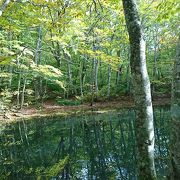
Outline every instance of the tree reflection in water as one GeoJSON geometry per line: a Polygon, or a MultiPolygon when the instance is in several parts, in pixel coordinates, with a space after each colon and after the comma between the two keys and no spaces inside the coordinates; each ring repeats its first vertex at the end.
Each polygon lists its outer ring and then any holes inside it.
{"type": "MultiPolygon", "coordinates": [[[[62,117],[50,119],[37,119],[30,121],[23,121],[5,125],[5,127],[1,126],[0,137],[0,179],[53,179],[73,179],[91,180],[100,179],[104,180],[115,179],[128,179],[132,180],[136,179],[136,146],[135,146],[133,122],[134,122],[134,111],[131,109],[126,109],[115,112],[111,112],[100,114],[96,113],[90,114],[82,114],[74,117],[62,118],[62,117]]],[[[165,107],[160,107],[155,109],[155,125],[156,141],[155,150],[156,160],[155,158],[157,174],[161,179],[166,175],[168,167],[168,153],[169,125],[170,115],[169,108],[165,107]]]]}

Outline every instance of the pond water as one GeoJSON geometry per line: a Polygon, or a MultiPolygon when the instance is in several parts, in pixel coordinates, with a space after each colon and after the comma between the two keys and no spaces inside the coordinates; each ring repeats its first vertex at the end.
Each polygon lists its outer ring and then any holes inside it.
{"type": "MultiPolygon", "coordinates": [[[[132,180],[136,180],[136,162],[137,160],[135,154],[136,148],[134,138],[134,126],[135,114],[132,108],[104,113],[83,114],[76,116],[66,117],[58,117],[50,119],[44,118],[35,119],[35,120],[22,121],[10,124],[0,126],[0,179],[20,180],[21,179],[50,179],[95,180],[111,180],[120,179],[124,180],[128,179],[132,180]]],[[[155,158],[156,167],[158,176],[162,179],[166,175],[168,168],[168,156],[169,128],[170,112],[168,107],[159,107],[155,109],[155,131],[156,135],[155,158]]]]}

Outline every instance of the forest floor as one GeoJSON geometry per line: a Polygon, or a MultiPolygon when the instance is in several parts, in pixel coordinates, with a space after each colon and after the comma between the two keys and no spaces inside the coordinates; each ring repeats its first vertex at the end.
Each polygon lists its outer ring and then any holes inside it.
{"type": "MultiPolygon", "coordinates": [[[[97,102],[94,102],[92,106],[90,103],[84,103],[80,105],[74,106],[67,106],[57,105],[53,100],[49,100],[43,103],[42,108],[38,109],[34,106],[29,106],[17,111],[11,111],[11,110],[4,115],[0,115],[0,121],[3,122],[10,122],[22,119],[31,119],[37,117],[43,117],[47,116],[51,117],[54,116],[61,115],[65,116],[79,113],[80,112],[92,111],[102,112],[117,109],[127,108],[134,107],[134,105],[132,97],[127,96],[123,96],[115,99],[97,102]]],[[[163,96],[158,96],[154,98],[153,102],[153,106],[171,105],[170,104],[170,96],[166,95],[161,95],[163,96]]]]}

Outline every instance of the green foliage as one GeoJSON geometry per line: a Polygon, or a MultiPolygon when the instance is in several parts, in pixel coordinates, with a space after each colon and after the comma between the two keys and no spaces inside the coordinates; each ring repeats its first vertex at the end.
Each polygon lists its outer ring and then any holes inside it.
{"type": "Polygon", "coordinates": [[[158,21],[163,21],[164,19],[168,20],[174,16],[178,16],[180,9],[180,3],[176,0],[161,0],[159,4],[157,6],[157,10],[161,11],[160,12],[158,17],[158,21]]]}
{"type": "Polygon", "coordinates": [[[63,99],[59,98],[55,101],[60,105],[67,106],[77,106],[81,104],[81,101],[77,99],[63,99]]]}
{"type": "Polygon", "coordinates": [[[0,56],[0,65],[6,65],[10,63],[11,61],[15,56],[0,56]]]}
{"type": "Polygon", "coordinates": [[[37,66],[34,64],[31,65],[32,75],[35,77],[39,77],[39,76],[46,80],[48,80],[52,82],[62,88],[65,89],[62,81],[58,80],[62,77],[62,74],[60,70],[52,66],[48,65],[41,65],[37,66]]]}
{"type": "Polygon", "coordinates": [[[51,177],[55,177],[59,175],[57,174],[60,174],[62,170],[63,170],[65,166],[68,162],[69,160],[69,156],[67,156],[62,160],[61,160],[57,163],[56,163],[51,167],[46,169],[45,171],[47,175],[47,176],[51,177]]]}
{"type": "Polygon", "coordinates": [[[5,89],[1,91],[0,94],[0,112],[1,112],[5,111],[9,109],[9,106],[12,100],[12,93],[8,90],[10,89],[5,89]]]}
{"type": "MultiPolygon", "coordinates": [[[[121,2],[108,0],[106,1],[84,1],[80,0],[74,1],[47,1],[34,0],[30,1],[13,1],[7,6],[2,15],[0,21],[0,85],[2,89],[7,89],[15,95],[11,100],[15,101],[19,93],[19,102],[24,99],[25,102],[32,103],[48,98],[55,99],[57,96],[71,98],[78,96],[82,97],[86,101],[91,101],[93,97],[104,99],[108,96],[108,68],[111,68],[110,96],[114,97],[122,95],[129,94],[132,85],[130,77],[129,58],[129,45],[128,34],[126,29],[124,16],[121,2]],[[95,80],[97,77],[98,92],[94,92],[95,80]],[[29,89],[32,93],[28,94],[29,89]],[[95,70],[95,69],[97,69],[97,76],[95,70]]],[[[148,70],[151,76],[152,84],[156,87],[156,91],[167,92],[165,89],[169,86],[171,78],[173,61],[175,54],[175,48],[179,23],[178,15],[179,7],[178,1],[174,0],[164,0],[150,1],[146,0],[138,2],[142,23],[144,28],[147,45],[148,70]],[[154,59],[156,53],[157,55],[157,74],[154,73],[154,59]]],[[[60,104],[73,104],[70,99],[66,103],[64,99],[60,104]]]]}

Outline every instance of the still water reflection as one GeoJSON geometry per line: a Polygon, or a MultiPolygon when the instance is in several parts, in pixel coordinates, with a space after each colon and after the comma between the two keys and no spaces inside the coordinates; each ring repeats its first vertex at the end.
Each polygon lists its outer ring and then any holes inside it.
{"type": "MultiPolygon", "coordinates": [[[[136,179],[136,163],[134,133],[134,112],[131,108],[127,110],[121,110],[117,112],[111,112],[100,114],[90,114],[92,115],[83,114],[77,116],[65,118],[60,117],[51,119],[38,119],[30,121],[22,121],[4,126],[0,126],[0,179],[18,179],[51,179],[94,180],[98,179],[103,180],[127,179],[134,180],[136,179]]],[[[169,108],[165,107],[155,108],[155,122],[156,144],[155,148],[156,160],[156,165],[158,176],[162,179],[166,174],[168,167],[167,168],[168,155],[169,121],[170,117],[169,112],[169,108]]]]}

